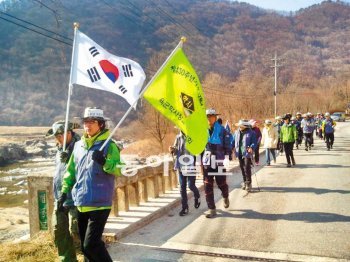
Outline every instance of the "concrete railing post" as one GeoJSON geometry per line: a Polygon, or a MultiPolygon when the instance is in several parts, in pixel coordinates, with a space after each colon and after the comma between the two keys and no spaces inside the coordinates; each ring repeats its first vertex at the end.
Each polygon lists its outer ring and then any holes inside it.
{"type": "Polygon", "coordinates": [[[139,198],[140,202],[147,202],[148,200],[148,192],[147,183],[147,179],[143,179],[139,181],[138,182],[139,194],[139,198]]]}
{"type": "Polygon", "coordinates": [[[117,199],[118,211],[128,211],[129,209],[129,194],[127,186],[125,186],[117,188],[117,199]]]}
{"type": "Polygon", "coordinates": [[[54,209],[53,177],[52,174],[33,174],[28,176],[28,190],[29,214],[30,234],[31,238],[41,231],[45,231],[47,230],[52,231],[52,216],[54,209]]]}
{"type": "Polygon", "coordinates": [[[128,186],[129,194],[129,206],[138,206],[140,201],[139,198],[139,192],[138,183],[136,182],[128,186]]]}

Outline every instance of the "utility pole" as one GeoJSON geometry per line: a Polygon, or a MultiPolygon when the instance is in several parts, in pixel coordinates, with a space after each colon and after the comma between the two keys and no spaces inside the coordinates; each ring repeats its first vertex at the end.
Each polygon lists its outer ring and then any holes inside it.
{"type": "Polygon", "coordinates": [[[270,60],[274,61],[274,66],[270,66],[273,67],[275,72],[274,83],[274,114],[276,118],[277,115],[277,68],[281,66],[276,63],[278,62],[276,61],[281,60],[277,58],[277,53],[275,52],[274,58],[270,60]]]}

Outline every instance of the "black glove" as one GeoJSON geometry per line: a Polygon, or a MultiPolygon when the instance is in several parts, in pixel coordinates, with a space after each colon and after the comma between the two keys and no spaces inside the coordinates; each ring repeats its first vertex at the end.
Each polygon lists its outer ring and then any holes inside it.
{"type": "Polygon", "coordinates": [[[57,203],[57,210],[60,211],[64,211],[64,207],[63,205],[67,198],[67,194],[66,193],[62,193],[60,197],[58,198],[57,203]]]}
{"type": "Polygon", "coordinates": [[[68,152],[64,151],[63,150],[60,154],[60,161],[63,163],[67,163],[68,159],[68,152]]]}
{"type": "Polygon", "coordinates": [[[105,164],[106,160],[105,156],[104,156],[102,151],[94,151],[92,155],[92,159],[98,163],[99,164],[103,166],[105,164]]]}

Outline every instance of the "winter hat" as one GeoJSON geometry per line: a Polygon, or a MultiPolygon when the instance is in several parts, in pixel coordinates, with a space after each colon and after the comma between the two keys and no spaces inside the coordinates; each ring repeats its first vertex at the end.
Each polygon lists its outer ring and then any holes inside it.
{"type": "MultiPolygon", "coordinates": [[[[65,121],[61,120],[56,122],[52,125],[52,128],[47,131],[46,136],[46,137],[50,137],[55,136],[60,134],[64,134],[65,125],[65,121]]],[[[66,129],[70,131],[73,130],[75,128],[79,128],[79,125],[75,123],[68,122],[68,129],[66,129]]]]}
{"type": "Polygon", "coordinates": [[[272,124],[272,121],[268,119],[266,119],[265,122],[266,125],[268,125],[272,124]]]}

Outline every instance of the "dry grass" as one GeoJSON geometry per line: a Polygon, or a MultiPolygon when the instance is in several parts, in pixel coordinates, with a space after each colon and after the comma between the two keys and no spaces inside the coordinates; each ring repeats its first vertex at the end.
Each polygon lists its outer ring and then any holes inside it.
{"type": "MultiPolygon", "coordinates": [[[[13,262],[49,262],[53,262],[58,261],[58,257],[57,250],[55,246],[52,238],[49,233],[45,232],[46,233],[40,233],[37,237],[33,238],[29,241],[22,242],[18,243],[0,243],[0,261],[13,262]]],[[[77,255],[78,261],[84,261],[83,255],[77,251],[78,253],[77,255]]]]}
{"type": "Polygon", "coordinates": [[[30,262],[35,261],[39,262],[42,261],[48,262],[52,262],[56,261],[57,256],[57,252],[52,239],[48,233],[44,233],[29,241],[18,243],[4,243],[0,244],[0,261],[5,261],[30,262]]]}
{"type": "Polygon", "coordinates": [[[49,127],[37,127],[15,126],[0,126],[0,144],[11,143],[21,143],[29,139],[40,138],[44,138],[47,131],[48,131],[49,127]]]}
{"type": "Polygon", "coordinates": [[[168,147],[173,144],[175,138],[175,134],[167,134],[166,137],[163,142],[163,148],[162,150],[159,144],[155,139],[151,138],[138,139],[130,144],[125,148],[122,150],[122,154],[135,154],[141,157],[147,157],[153,155],[155,155],[168,152],[168,147]]]}

